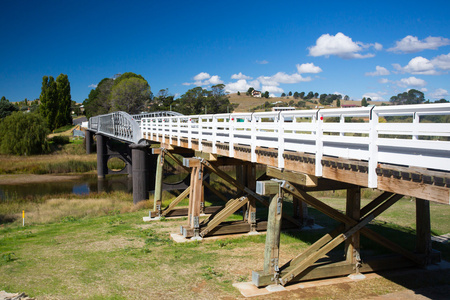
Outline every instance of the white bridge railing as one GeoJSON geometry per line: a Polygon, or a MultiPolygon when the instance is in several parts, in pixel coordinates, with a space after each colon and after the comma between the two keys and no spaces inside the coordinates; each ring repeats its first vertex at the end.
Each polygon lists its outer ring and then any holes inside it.
{"type": "Polygon", "coordinates": [[[278,149],[278,168],[284,168],[284,151],[294,151],[315,154],[315,176],[322,176],[322,157],[327,156],[368,161],[368,187],[377,187],[376,167],[381,163],[450,171],[450,104],[423,104],[421,105],[385,106],[366,108],[303,110],[276,112],[220,114],[211,115],[173,116],[142,118],[140,126],[141,136],[153,141],[161,141],[160,135],[169,139],[169,144],[181,146],[181,139],[188,140],[188,147],[192,147],[192,140],[199,140],[198,147],[202,151],[202,141],[212,142],[212,152],[217,154],[217,143],[225,143],[229,145],[229,156],[234,158],[234,145],[250,146],[252,162],[256,162],[256,147],[278,149]],[[430,121],[430,116],[438,116],[438,119],[430,121]]]}

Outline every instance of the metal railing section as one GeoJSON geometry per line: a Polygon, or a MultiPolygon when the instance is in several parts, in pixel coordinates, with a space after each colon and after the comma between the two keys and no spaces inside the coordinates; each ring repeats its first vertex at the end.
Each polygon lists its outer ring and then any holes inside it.
{"type": "Polygon", "coordinates": [[[256,147],[264,147],[278,150],[278,168],[284,168],[284,151],[294,151],[315,154],[315,176],[322,176],[322,158],[328,156],[366,161],[368,162],[368,187],[377,188],[376,167],[381,163],[450,171],[450,104],[431,104],[369,107],[340,109],[299,110],[291,111],[182,116],[166,116],[145,118],[141,119],[141,137],[160,142],[159,134],[168,137],[171,144],[180,146],[180,139],[187,139],[189,147],[192,147],[192,139],[197,139],[200,150],[202,150],[202,141],[212,142],[212,152],[217,153],[217,143],[227,143],[229,147],[229,156],[234,158],[234,145],[251,146],[251,161],[256,163],[256,147]],[[431,122],[424,116],[446,116],[437,121],[431,122]]]}
{"type": "Polygon", "coordinates": [[[139,124],[135,121],[133,117],[128,114],[124,112],[113,112],[113,113],[91,117],[89,120],[89,129],[96,132],[96,133],[115,138],[126,142],[137,143],[141,140],[141,132],[139,124]]]}

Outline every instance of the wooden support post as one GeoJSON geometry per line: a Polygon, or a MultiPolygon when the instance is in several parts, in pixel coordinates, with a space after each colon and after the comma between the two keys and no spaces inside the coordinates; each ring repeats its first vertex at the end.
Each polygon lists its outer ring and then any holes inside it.
{"type": "Polygon", "coordinates": [[[279,251],[281,228],[282,214],[283,194],[281,193],[275,195],[272,199],[269,206],[269,211],[267,229],[265,246],[264,259],[264,268],[263,270],[264,274],[275,274],[274,281],[279,271],[279,251]]]}
{"type": "Polygon", "coordinates": [[[154,201],[154,210],[156,214],[158,218],[161,214],[162,196],[163,176],[164,156],[164,152],[160,152],[162,153],[158,154],[156,168],[155,184],[154,201]]]}
{"type": "Polygon", "coordinates": [[[430,202],[424,199],[416,198],[416,251],[420,254],[424,255],[424,266],[430,264],[431,260],[431,254],[432,250],[431,237],[430,212],[430,202]]]}
{"type": "Polygon", "coordinates": [[[202,199],[203,193],[202,194],[203,184],[203,166],[200,162],[196,163],[194,159],[190,159],[189,162],[192,166],[191,179],[191,190],[189,198],[189,206],[188,213],[189,223],[189,227],[193,229],[194,233],[193,239],[200,239],[200,223],[199,219],[201,212],[202,199]]]}
{"type": "MultiPolygon", "coordinates": [[[[247,222],[249,223],[251,227],[250,232],[256,233],[256,201],[254,198],[250,198],[246,207],[247,222]]],[[[246,184],[249,189],[255,192],[256,190],[256,165],[254,164],[249,164],[244,167],[247,169],[247,177],[246,175],[247,180],[247,184],[246,184]]]]}
{"type": "MultiPolygon", "coordinates": [[[[345,245],[346,251],[346,261],[354,266],[355,273],[358,274],[361,265],[360,252],[360,235],[357,231],[352,237],[347,240],[345,245]]],[[[347,189],[346,210],[346,215],[356,221],[360,220],[361,193],[360,187],[355,187],[347,189]]],[[[348,229],[352,226],[348,225],[347,224],[346,229],[348,229]]]]}

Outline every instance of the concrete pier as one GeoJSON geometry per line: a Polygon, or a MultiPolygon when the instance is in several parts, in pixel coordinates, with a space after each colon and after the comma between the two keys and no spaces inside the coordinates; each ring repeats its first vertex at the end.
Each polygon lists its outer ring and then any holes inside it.
{"type": "Polygon", "coordinates": [[[93,133],[91,131],[87,130],[85,130],[85,138],[86,154],[91,154],[93,151],[93,133]]]}
{"type": "Polygon", "coordinates": [[[97,172],[98,178],[105,178],[105,176],[108,172],[107,161],[108,161],[107,152],[107,142],[108,138],[100,134],[96,134],[97,142],[97,172]]]}
{"type": "Polygon", "coordinates": [[[144,200],[148,200],[149,196],[148,189],[148,175],[149,171],[147,167],[148,153],[148,146],[146,145],[133,144],[129,146],[132,151],[132,166],[133,188],[133,203],[135,204],[139,202],[144,200]]]}

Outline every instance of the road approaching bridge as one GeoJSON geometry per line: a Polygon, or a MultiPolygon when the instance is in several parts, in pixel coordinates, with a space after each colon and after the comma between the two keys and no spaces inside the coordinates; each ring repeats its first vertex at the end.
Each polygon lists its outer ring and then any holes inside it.
{"type": "MultiPolygon", "coordinates": [[[[284,285],[295,281],[373,271],[393,267],[429,264],[439,259],[431,249],[429,201],[450,205],[450,104],[436,104],[307,110],[186,116],[167,112],[144,116],[130,116],[122,112],[93,117],[89,121],[89,132],[97,134],[97,149],[102,151],[103,136],[131,144],[133,175],[138,183],[135,201],[145,199],[149,195],[138,191],[146,188],[148,169],[144,168],[151,143],[160,145],[151,150],[156,155],[155,208],[150,217],[168,216],[180,199],[174,200],[174,204],[163,210],[161,204],[160,188],[164,156],[170,156],[176,161],[172,153],[190,153],[192,157],[178,162],[191,173],[191,185],[179,198],[189,195],[188,225],[182,227],[182,235],[199,239],[209,235],[267,230],[264,270],[253,272],[253,281],[258,287],[274,283],[284,285]],[[303,226],[306,218],[304,208],[306,203],[343,224],[283,266],[278,266],[279,236],[281,225],[303,226]],[[417,235],[417,246],[414,252],[392,242],[369,229],[366,225],[404,196],[416,197],[417,235]],[[223,199],[228,204],[204,221],[199,221],[200,214],[204,212],[203,186],[218,194],[204,179],[206,173],[214,173],[240,191],[235,199],[223,199]],[[402,256],[399,258],[376,259],[373,263],[362,262],[360,255],[360,233],[402,256]],[[308,194],[311,191],[347,189],[347,211],[343,214],[308,194]],[[326,264],[317,262],[342,242],[345,242],[345,260],[326,264]],[[361,188],[375,188],[382,191],[381,195],[361,209],[361,188]],[[269,207],[269,218],[265,224],[256,222],[256,200],[269,207]],[[292,217],[282,213],[283,194],[291,194],[294,200],[294,211],[292,217]],[[223,222],[229,215],[244,207],[244,224],[227,224],[223,222]],[[238,165],[240,172],[234,180],[217,167],[224,164],[238,165]],[[266,180],[256,181],[254,168],[256,164],[267,166],[266,180]]],[[[105,163],[99,158],[102,169],[105,163]]],[[[99,169],[99,176],[106,173],[99,169]]]]}

